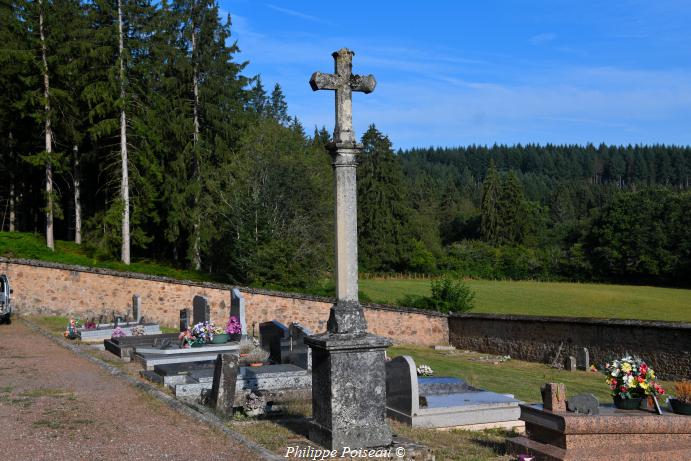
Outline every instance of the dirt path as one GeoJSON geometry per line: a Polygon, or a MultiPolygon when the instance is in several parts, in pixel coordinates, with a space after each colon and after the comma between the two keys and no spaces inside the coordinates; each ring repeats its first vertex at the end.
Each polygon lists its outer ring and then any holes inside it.
{"type": "Polygon", "coordinates": [[[96,365],[55,344],[29,329],[19,320],[10,325],[0,325],[0,456],[5,460],[110,460],[115,459],[138,460],[158,459],[181,460],[193,459],[216,460],[253,460],[258,458],[242,446],[233,444],[221,433],[177,413],[158,401],[107,373],[96,365]]]}

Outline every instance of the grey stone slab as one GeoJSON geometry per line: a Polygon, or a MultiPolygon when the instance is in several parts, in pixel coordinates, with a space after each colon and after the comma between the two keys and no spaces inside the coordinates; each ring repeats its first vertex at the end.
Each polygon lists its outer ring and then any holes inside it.
{"type": "Polygon", "coordinates": [[[204,296],[196,295],[193,299],[193,324],[201,323],[210,321],[210,307],[208,302],[208,298],[204,296]]]}
{"type": "Polygon", "coordinates": [[[288,328],[280,322],[274,320],[266,322],[260,323],[259,327],[260,341],[261,347],[270,353],[269,359],[275,363],[281,363],[281,340],[288,338],[289,334],[288,328]]]}
{"type": "Polygon", "coordinates": [[[241,333],[243,337],[247,335],[247,327],[245,311],[245,300],[242,294],[239,289],[233,288],[231,291],[231,303],[230,316],[235,316],[239,319],[242,329],[241,333]]]}
{"type": "Polygon", "coordinates": [[[186,375],[195,370],[210,370],[212,374],[215,366],[215,360],[210,360],[208,361],[199,361],[195,362],[179,363],[158,365],[154,367],[154,371],[159,374],[164,376],[168,376],[184,374],[186,375]]]}
{"type": "Polygon", "coordinates": [[[415,363],[411,357],[407,356],[398,356],[387,362],[386,363],[386,394],[387,408],[401,413],[407,415],[411,415],[416,414],[419,410],[419,382],[417,378],[415,363]]]}
{"type": "MultiPolygon", "coordinates": [[[[311,388],[311,374],[305,370],[292,365],[267,365],[260,367],[240,367],[237,377],[236,391],[255,391],[270,392],[305,390],[311,388]]],[[[175,396],[182,397],[198,396],[203,389],[211,389],[212,380],[208,380],[208,375],[200,370],[199,373],[193,371],[182,381],[174,385],[175,396]],[[200,380],[195,379],[196,375],[200,380]]]]}
{"type": "Polygon", "coordinates": [[[215,365],[215,369],[212,381],[212,385],[209,404],[219,412],[224,415],[231,416],[233,412],[233,406],[235,398],[236,386],[239,363],[239,358],[238,354],[219,354],[215,365]]]}
{"type": "Polygon", "coordinates": [[[189,371],[187,375],[192,379],[198,382],[212,382],[214,378],[215,369],[214,368],[210,369],[201,369],[193,370],[189,371]]]}
{"type": "MultiPolygon", "coordinates": [[[[105,326],[94,329],[87,330],[82,328],[78,332],[79,336],[82,341],[102,341],[106,339],[110,339],[116,326],[105,326]]],[[[158,324],[144,324],[144,334],[147,335],[162,334],[158,324]]],[[[124,331],[126,335],[131,336],[133,327],[138,325],[134,323],[130,323],[128,324],[121,324],[120,328],[124,331]]]]}
{"type": "Polygon", "coordinates": [[[237,350],[239,349],[239,343],[235,342],[234,343],[212,344],[206,344],[200,347],[199,347],[160,349],[152,347],[143,346],[135,346],[135,353],[142,355],[190,355],[201,354],[211,352],[220,353],[237,350]]]}
{"type": "Polygon", "coordinates": [[[417,377],[419,391],[420,395],[441,394],[477,392],[480,390],[468,384],[462,379],[454,377],[417,377]]]}
{"type": "Polygon", "coordinates": [[[427,405],[427,409],[447,408],[458,407],[465,407],[465,409],[482,409],[491,408],[497,406],[506,406],[518,408],[519,401],[512,397],[488,391],[479,391],[477,392],[461,393],[433,395],[435,394],[426,395],[427,405]]]}
{"type": "Polygon", "coordinates": [[[136,294],[134,294],[132,298],[132,317],[134,322],[136,323],[140,323],[142,317],[141,316],[141,299],[140,295],[136,294]]]}
{"type": "Polygon", "coordinates": [[[567,411],[588,414],[595,415],[599,414],[599,400],[592,394],[579,394],[568,399],[566,403],[567,411]]]}
{"type": "Polygon", "coordinates": [[[240,348],[237,344],[232,347],[219,350],[218,348],[194,348],[199,350],[194,353],[172,354],[142,354],[139,352],[133,353],[133,360],[141,364],[144,368],[153,370],[156,365],[175,364],[191,362],[199,362],[215,360],[219,353],[226,353],[236,351],[240,348]]]}

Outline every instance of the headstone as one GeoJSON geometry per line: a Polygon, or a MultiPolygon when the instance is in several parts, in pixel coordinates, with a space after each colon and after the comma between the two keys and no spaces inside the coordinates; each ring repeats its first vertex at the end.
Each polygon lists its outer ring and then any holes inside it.
{"type": "Polygon", "coordinates": [[[205,296],[196,295],[193,299],[193,323],[195,324],[202,323],[210,321],[210,308],[208,300],[205,296]]]}
{"type": "Polygon", "coordinates": [[[576,357],[572,356],[568,356],[566,359],[565,363],[565,367],[564,367],[566,371],[576,371],[577,369],[577,362],[576,357]]]}
{"type": "Polygon", "coordinates": [[[580,370],[588,370],[590,366],[589,350],[584,347],[577,350],[577,368],[580,370]]]}
{"type": "Polygon", "coordinates": [[[566,403],[568,411],[573,412],[594,415],[599,414],[599,400],[592,394],[579,394],[568,399],[566,403]]]}
{"type": "Polygon", "coordinates": [[[179,330],[180,332],[185,331],[189,328],[190,312],[191,311],[187,308],[180,310],[180,317],[179,330]]]}
{"type": "Polygon", "coordinates": [[[260,344],[262,348],[270,353],[269,359],[275,363],[281,363],[281,340],[288,337],[289,331],[287,327],[281,323],[273,319],[272,321],[260,323],[259,328],[260,340],[260,344]]]}
{"type": "Polygon", "coordinates": [[[547,383],[541,387],[541,391],[544,409],[556,412],[566,412],[566,386],[562,383],[547,383]]]}
{"type": "Polygon", "coordinates": [[[239,365],[239,358],[238,354],[219,354],[216,360],[213,382],[211,390],[210,403],[218,412],[224,415],[232,416],[234,400],[235,400],[236,384],[239,365]]]}
{"type": "Polygon", "coordinates": [[[312,370],[312,362],[311,349],[305,343],[305,339],[314,334],[311,330],[303,326],[299,323],[294,322],[289,327],[289,337],[281,340],[281,363],[288,363],[296,365],[307,370],[312,370]]]}
{"type": "Polygon", "coordinates": [[[242,329],[241,333],[243,337],[247,335],[247,327],[245,311],[245,300],[241,293],[239,289],[233,288],[231,291],[231,305],[230,316],[235,316],[239,319],[242,329]]]}
{"type": "Polygon", "coordinates": [[[132,296],[132,307],[133,321],[137,323],[141,323],[141,299],[140,295],[136,294],[132,296]]]}
{"type": "Polygon", "coordinates": [[[332,54],[335,62],[335,74],[316,72],[311,76],[310,85],[313,90],[336,90],[336,120],[333,141],[328,148],[333,158],[335,202],[336,302],[331,308],[326,333],[307,338],[306,342],[312,349],[312,393],[313,423],[309,430],[309,439],[332,450],[347,447],[352,449],[385,446],[392,442],[392,434],[386,422],[386,396],[385,349],[392,344],[390,340],[368,333],[363,310],[358,299],[357,210],[357,190],[356,177],[357,155],[362,149],[357,145],[352,125],[352,91],[368,93],[374,90],[377,81],[371,76],[352,75],[352,51],[344,48],[332,54]]]}

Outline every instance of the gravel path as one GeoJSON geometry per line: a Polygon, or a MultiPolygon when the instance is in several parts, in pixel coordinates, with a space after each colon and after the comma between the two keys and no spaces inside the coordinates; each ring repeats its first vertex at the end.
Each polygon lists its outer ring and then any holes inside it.
{"type": "Polygon", "coordinates": [[[256,460],[257,456],[244,447],[228,440],[222,433],[181,415],[155,399],[112,376],[96,365],[51,342],[46,338],[32,331],[21,320],[8,325],[0,325],[0,450],[2,460],[110,460],[114,459],[139,460],[159,459],[176,460],[202,459],[207,460],[256,460]]]}

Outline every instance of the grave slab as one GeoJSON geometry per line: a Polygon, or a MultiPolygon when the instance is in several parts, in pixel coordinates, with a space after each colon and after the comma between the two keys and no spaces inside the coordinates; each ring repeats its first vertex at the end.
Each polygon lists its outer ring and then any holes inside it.
{"type": "MultiPolygon", "coordinates": [[[[78,334],[81,340],[85,342],[100,342],[106,339],[110,339],[116,327],[114,324],[100,324],[94,329],[79,329],[78,334]]],[[[144,328],[144,334],[147,335],[162,334],[158,324],[150,323],[140,325],[144,328]]],[[[132,328],[141,324],[133,322],[129,322],[127,323],[122,323],[118,325],[128,336],[132,336],[132,328]]]]}
{"type": "Polygon", "coordinates": [[[387,381],[387,414],[393,418],[415,427],[426,427],[443,428],[482,425],[496,427],[506,427],[508,423],[513,427],[519,427],[524,424],[518,420],[520,414],[519,401],[510,396],[482,390],[469,385],[462,379],[451,377],[418,377],[413,359],[408,356],[400,356],[386,363],[387,381]]]}
{"type": "Polygon", "coordinates": [[[542,405],[520,405],[522,419],[526,424],[526,436],[508,439],[508,450],[510,454],[529,454],[535,456],[535,461],[548,461],[583,460],[590,461],[615,458],[619,461],[638,461],[642,459],[656,459],[669,461],[688,460],[691,453],[691,418],[683,415],[669,414],[659,415],[645,410],[619,410],[610,405],[600,406],[598,415],[546,410],[542,405]]]}

